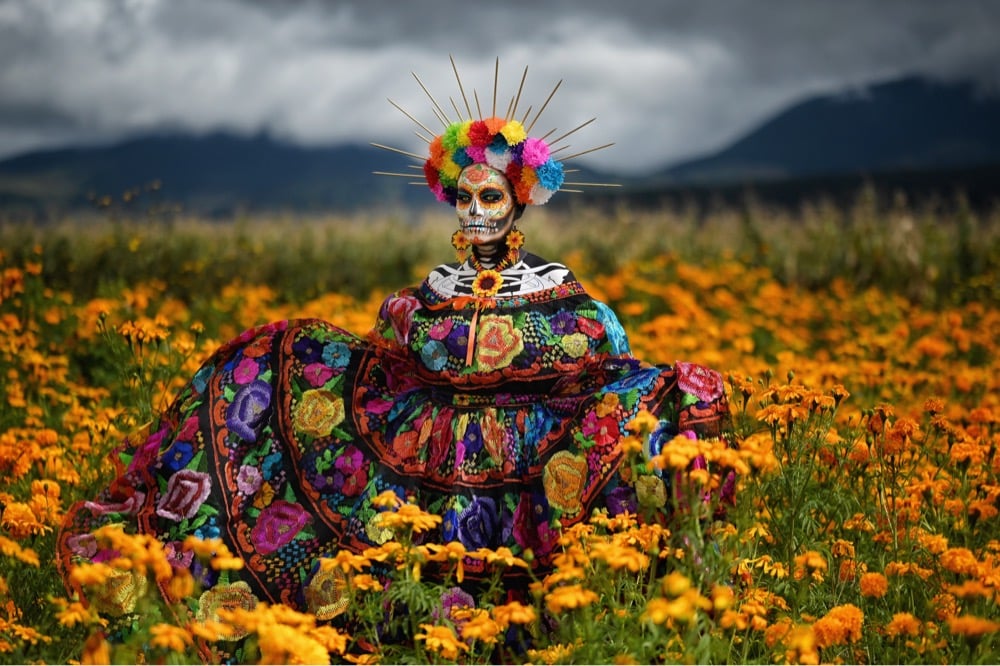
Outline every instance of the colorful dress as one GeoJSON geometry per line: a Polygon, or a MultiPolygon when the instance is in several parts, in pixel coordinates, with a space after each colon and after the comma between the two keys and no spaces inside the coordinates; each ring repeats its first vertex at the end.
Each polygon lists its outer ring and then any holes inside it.
{"type": "MultiPolygon", "coordinates": [[[[80,503],[70,511],[58,542],[62,569],[67,573],[73,561],[108,559],[114,554],[99,551],[91,530],[111,521],[160,538],[177,567],[192,567],[192,555],[180,547],[186,537],[220,538],[247,566],[221,583],[210,570],[197,572],[207,589],[201,600],[243,605],[262,600],[332,616],[331,601],[316,580],[316,560],[345,548],[357,552],[390,538],[378,523],[372,498],[389,489],[442,517],[441,527],[425,536],[430,543],[461,542],[467,549],[509,547],[517,556],[530,548],[540,572],[550,565],[560,528],[588,519],[593,508],[606,506],[611,514],[636,509],[635,491],[617,473],[626,426],[643,408],[658,416],[662,424],[648,454],[683,430],[710,437],[722,435],[729,422],[722,377],[695,364],[650,365],[631,357],[624,329],[607,306],[591,298],[567,268],[523,252],[520,261],[503,272],[503,287],[492,299],[473,298],[471,285],[477,273],[467,263],[438,266],[421,285],[401,290],[384,300],[376,326],[363,338],[318,320],[284,320],[247,331],[210,357],[146,437],[126,443],[119,477],[95,501],[80,503]]],[[[127,581],[95,601],[106,614],[130,613],[136,581],[127,581]]],[[[465,568],[469,580],[485,575],[481,561],[470,559],[465,568]]]]}

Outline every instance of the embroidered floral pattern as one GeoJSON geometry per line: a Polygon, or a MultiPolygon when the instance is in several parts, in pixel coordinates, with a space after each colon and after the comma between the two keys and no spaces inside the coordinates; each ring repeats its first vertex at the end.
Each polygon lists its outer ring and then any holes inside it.
{"type": "MultiPolygon", "coordinates": [[[[245,332],[209,359],[158,422],[129,440],[116,481],[95,500],[73,506],[60,541],[60,560],[110,558],[88,536],[94,527],[114,521],[155,533],[168,547],[172,564],[189,567],[205,590],[197,615],[214,620],[220,608],[251,608],[260,600],[291,604],[329,618],[341,612],[340,580],[312,569],[317,558],[341,547],[357,552],[393,539],[370,500],[385,490],[415,497],[423,509],[442,518],[440,527],[423,536],[438,542],[460,541],[467,549],[507,547],[518,557],[530,549],[539,570],[551,566],[560,532],[604,506],[614,514],[652,506],[662,512],[668,490],[663,478],[636,482],[618,474],[625,425],[643,409],[654,411],[661,423],[644,452],[652,457],[678,432],[718,435],[729,411],[719,376],[699,366],[679,363],[673,368],[650,366],[620,353],[628,345],[614,316],[587,296],[576,282],[523,296],[493,296],[490,307],[477,309],[464,300],[442,301],[426,286],[393,294],[382,307],[371,338],[363,338],[315,319],[281,322],[245,332]],[[227,579],[177,547],[189,536],[220,539],[246,566],[227,579]],[[472,329],[475,364],[465,364],[472,329]]],[[[464,563],[465,578],[478,581],[491,574],[485,562],[469,557],[464,563]]],[[[114,593],[126,607],[132,583],[123,580],[114,593]]],[[[736,480],[727,478],[727,497],[736,480]]]]}

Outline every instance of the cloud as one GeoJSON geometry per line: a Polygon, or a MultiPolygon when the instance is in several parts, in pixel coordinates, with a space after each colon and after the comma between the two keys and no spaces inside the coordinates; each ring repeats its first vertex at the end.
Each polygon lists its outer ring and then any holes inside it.
{"type": "Polygon", "coordinates": [[[413,71],[448,111],[451,97],[464,108],[448,57],[453,54],[468,96],[474,86],[483,105],[492,104],[495,57],[501,57],[499,106],[505,109],[526,65],[530,67],[522,98],[537,110],[558,80],[564,81],[535,128],[564,132],[596,116],[598,120],[572,136],[571,152],[615,141],[615,147],[580,158],[599,168],[639,172],[721,147],[790,103],[808,95],[912,73],[945,77],[974,76],[996,87],[1000,4],[967,0],[840,0],[836,2],[780,0],[697,2],[632,0],[514,1],[504,3],[351,1],[143,0],[0,0],[0,154],[66,142],[104,141],[127,134],[158,130],[267,132],[302,144],[379,141],[419,152],[415,125],[385,100],[390,97],[432,129],[438,126],[413,71]]]}

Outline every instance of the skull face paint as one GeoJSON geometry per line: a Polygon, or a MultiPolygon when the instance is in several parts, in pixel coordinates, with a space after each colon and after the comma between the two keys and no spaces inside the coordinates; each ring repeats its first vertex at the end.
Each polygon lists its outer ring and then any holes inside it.
{"type": "Polygon", "coordinates": [[[508,179],[500,172],[485,165],[476,164],[466,167],[460,174],[457,185],[456,209],[460,228],[469,241],[483,250],[491,249],[505,237],[514,224],[515,199],[508,179]]]}

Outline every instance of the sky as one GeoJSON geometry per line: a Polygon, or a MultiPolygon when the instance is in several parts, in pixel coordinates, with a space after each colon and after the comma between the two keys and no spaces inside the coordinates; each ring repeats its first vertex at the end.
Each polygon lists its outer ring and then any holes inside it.
{"type": "Polygon", "coordinates": [[[595,118],[559,144],[569,143],[566,155],[611,143],[615,145],[577,158],[593,168],[633,175],[719,150],[790,105],[817,94],[856,93],[869,84],[915,73],[946,80],[974,78],[989,92],[1000,90],[1000,1],[984,0],[515,0],[490,2],[437,0],[0,0],[0,159],[37,149],[112,142],[128,136],[161,131],[261,133],[306,146],[376,142],[423,154],[425,128],[441,131],[426,91],[454,119],[451,100],[464,112],[463,89],[475,116],[474,89],[484,113],[492,112],[497,64],[497,113],[504,115],[528,67],[516,112],[530,123],[556,85],[560,84],[530,133],[555,137],[595,118]]]}

